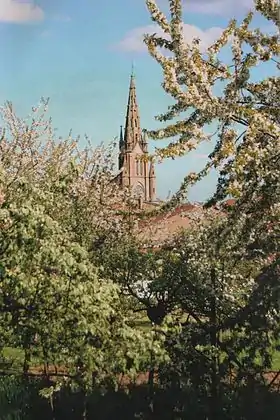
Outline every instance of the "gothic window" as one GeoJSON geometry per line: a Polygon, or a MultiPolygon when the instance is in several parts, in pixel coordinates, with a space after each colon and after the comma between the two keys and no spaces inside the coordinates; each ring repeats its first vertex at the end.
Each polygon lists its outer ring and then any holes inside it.
{"type": "Polygon", "coordinates": [[[136,132],[135,137],[136,142],[138,142],[138,134],[136,132]]]}
{"type": "Polygon", "coordinates": [[[135,127],[137,127],[137,119],[135,119],[135,127]]]}
{"type": "Polygon", "coordinates": [[[133,195],[138,198],[144,198],[145,194],[144,193],[144,188],[142,184],[140,183],[139,183],[135,185],[133,189],[133,195]]]}

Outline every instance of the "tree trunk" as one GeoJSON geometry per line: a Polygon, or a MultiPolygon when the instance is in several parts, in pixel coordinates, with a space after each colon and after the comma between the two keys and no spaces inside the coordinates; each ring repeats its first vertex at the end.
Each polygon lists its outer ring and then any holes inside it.
{"type": "Polygon", "coordinates": [[[148,383],[149,395],[149,405],[150,413],[153,414],[154,412],[154,369],[152,366],[149,371],[148,383]]]}

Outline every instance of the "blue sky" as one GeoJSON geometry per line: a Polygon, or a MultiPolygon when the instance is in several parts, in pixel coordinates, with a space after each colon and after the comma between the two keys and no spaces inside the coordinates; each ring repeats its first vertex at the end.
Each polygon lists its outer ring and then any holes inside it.
{"type": "MultiPolygon", "coordinates": [[[[26,116],[33,105],[36,105],[41,97],[50,97],[50,114],[60,135],[67,135],[71,128],[74,135],[88,134],[94,143],[108,142],[118,135],[119,127],[124,121],[128,90],[129,76],[133,59],[135,63],[137,90],[143,128],[156,128],[154,116],[165,110],[171,100],[162,91],[161,85],[162,78],[160,68],[146,52],[141,41],[141,36],[144,32],[153,30],[144,0],[33,0],[0,0],[0,103],[11,99],[19,116],[26,116]]],[[[241,15],[251,5],[251,0],[190,0],[185,20],[188,38],[199,35],[206,46],[211,42],[237,10],[241,15]]],[[[205,145],[199,152],[175,162],[165,162],[157,167],[157,190],[160,197],[164,199],[170,190],[174,192],[178,187],[182,178],[187,172],[199,169],[205,162],[205,156],[210,150],[210,145],[205,145]]],[[[214,175],[192,191],[190,198],[194,200],[204,200],[213,188],[216,179],[214,175]]],[[[166,8],[166,0],[159,0],[159,4],[166,8]]]]}

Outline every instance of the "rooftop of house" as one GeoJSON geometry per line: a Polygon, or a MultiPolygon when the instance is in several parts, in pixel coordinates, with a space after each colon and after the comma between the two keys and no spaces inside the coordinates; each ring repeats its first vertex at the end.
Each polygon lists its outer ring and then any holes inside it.
{"type": "MultiPolygon", "coordinates": [[[[177,233],[181,230],[188,228],[194,223],[209,216],[209,212],[213,215],[221,216],[226,210],[234,204],[234,200],[227,200],[220,206],[215,206],[208,210],[204,208],[203,203],[196,202],[192,203],[185,203],[164,213],[141,218],[140,214],[143,212],[148,214],[161,207],[164,203],[159,201],[155,202],[143,202],[141,208],[138,207],[137,212],[139,216],[138,225],[139,236],[141,240],[145,245],[144,248],[156,248],[160,247],[169,240],[177,233]]],[[[115,208],[119,208],[118,204],[115,208]]]]}
{"type": "MultiPolygon", "coordinates": [[[[162,214],[140,222],[139,225],[141,239],[146,243],[146,247],[159,247],[179,231],[188,228],[191,224],[199,219],[206,217],[206,211],[203,207],[203,203],[187,203],[179,206],[166,214],[162,214]]],[[[221,211],[217,208],[213,208],[211,212],[218,215],[221,211]]]]}

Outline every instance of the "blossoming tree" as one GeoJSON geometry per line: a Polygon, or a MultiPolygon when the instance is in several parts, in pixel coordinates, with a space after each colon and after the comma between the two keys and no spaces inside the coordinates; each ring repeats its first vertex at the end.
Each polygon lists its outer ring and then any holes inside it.
{"type": "Polygon", "coordinates": [[[70,137],[65,140],[54,138],[50,123],[45,116],[47,104],[43,101],[27,120],[17,118],[10,103],[0,109],[4,123],[0,145],[0,328],[0,370],[2,375],[21,377],[37,376],[49,380],[49,385],[53,385],[51,381],[56,376],[55,387],[51,386],[42,393],[52,401],[52,393],[71,384],[86,393],[93,390],[99,382],[116,381],[121,373],[129,374],[138,371],[143,360],[148,356],[152,339],[151,335],[130,326],[129,321],[133,316],[132,312],[124,309],[118,286],[100,270],[101,261],[94,257],[100,253],[100,242],[106,238],[104,251],[114,247],[127,232],[126,217],[116,216],[116,205],[121,207],[129,197],[126,191],[122,191],[112,182],[112,147],[89,148],[79,152],[77,141],[70,137]],[[22,355],[20,363],[16,363],[6,350],[15,347],[22,355]]]}
{"type": "MultiPolygon", "coordinates": [[[[194,275],[197,291],[192,295],[183,286],[177,297],[189,315],[189,308],[202,306],[203,322],[207,319],[207,302],[209,302],[209,340],[196,349],[198,359],[192,358],[191,353],[185,353],[185,361],[189,358],[188,377],[193,360],[195,375],[202,352],[210,363],[209,368],[217,372],[216,355],[222,356],[223,341],[230,343],[226,357],[222,357],[229,368],[233,359],[236,369],[240,369],[240,351],[243,345],[251,356],[251,360],[243,358],[248,375],[259,351],[264,361],[260,369],[270,365],[269,342],[277,339],[279,328],[279,246],[280,128],[280,80],[278,75],[280,46],[279,39],[279,3],[275,0],[256,0],[254,10],[249,12],[240,24],[233,19],[215,42],[204,51],[198,38],[189,43],[184,38],[183,9],[182,0],[169,0],[170,18],[163,13],[155,0],[145,0],[152,19],[162,34],[145,35],[144,40],[151,55],[161,66],[164,78],[162,85],[166,93],[170,95],[175,103],[168,108],[167,112],[156,118],[164,124],[162,128],[147,132],[154,140],[171,139],[169,145],[156,148],[155,155],[160,159],[176,158],[196,149],[201,143],[211,140],[215,144],[202,171],[187,174],[179,190],[171,200],[171,206],[176,205],[187,195],[189,187],[208,175],[213,168],[218,172],[218,182],[215,193],[208,201],[209,207],[229,197],[235,198],[235,204],[231,210],[227,209],[217,227],[212,225],[207,235],[188,236],[190,247],[187,261],[181,256],[180,268],[185,275],[183,284],[188,285],[194,275]],[[216,328],[217,313],[216,308],[225,322],[223,328],[228,328],[229,338],[224,335],[220,343],[216,328]],[[253,28],[256,13],[261,13],[270,29],[253,28]],[[209,124],[216,125],[215,134],[209,135],[209,124]],[[253,264],[256,269],[249,274],[247,270],[253,264]],[[260,68],[259,79],[256,75],[256,67],[260,68]],[[246,298],[240,300],[239,290],[246,298]]],[[[171,340],[170,349],[174,349],[174,367],[180,377],[186,365],[183,354],[190,344],[194,333],[203,340],[198,331],[202,320],[198,317],[193,324],[187,324],[181,338],[181,354],[175,342],[171,340]]],[[[212,401],[211,418],[217,418],[215,407],[219,385],[215,374],[210,380],[212,401]]]]}
{"type": "Polygon", "coordinates": [[[195,39],[190,43],[185,42],[182,15],[182,0],[169,0],[170,20],[166,17],[157,5],[155,0],[145,0],[152,19],[166,36],[146,35],[144,40],[152,57],[161,65],[164,77],[163,88],[175,101],[165,114],[160,115],[156,118],[162,122],[171,122],[163,128],[148,133],[154,139],[178,137],[170,142],[167,147],[158,147],[155,154],[161,158],[180,156],[198,147],[203,141],[207,141],[213,137],[206,129],[208,124],[215,123],[217,140],[208,162],[201,172],[187,174],[177,195],[177,199],[186,193],[188,187],[207,175],[213,167],[220,172],[220,178],[214,201],[220,200],[230,195],[238,199],[248,187],[248,173],[255,176],[249,182],[255,186],[250,198],[255,199],[264,184],[275,185],[279,177],[279,96],[280,85],[278,73],[279,67],[278,57],[280,52],[279,33],[279,5],[277,0],[255,0],[255,10],[248,13],[240,24],[233,19],[215,42],[202,52],[200,39],[195,39]],[[269,32],[253,27],[256,12],[261,13],[270,26],[269,32]],[[231,52],[231,60],[223,59],[223,52],[227,49],[231,52]],[[260,69],[261,78],[257,80],[253,73],[257,65],[260,69]],[[268,63],[270,67],[270,76],[262,77],[267,73],[268,63]],[[188,116],[173,121],[183,113],[188,116]]]}

